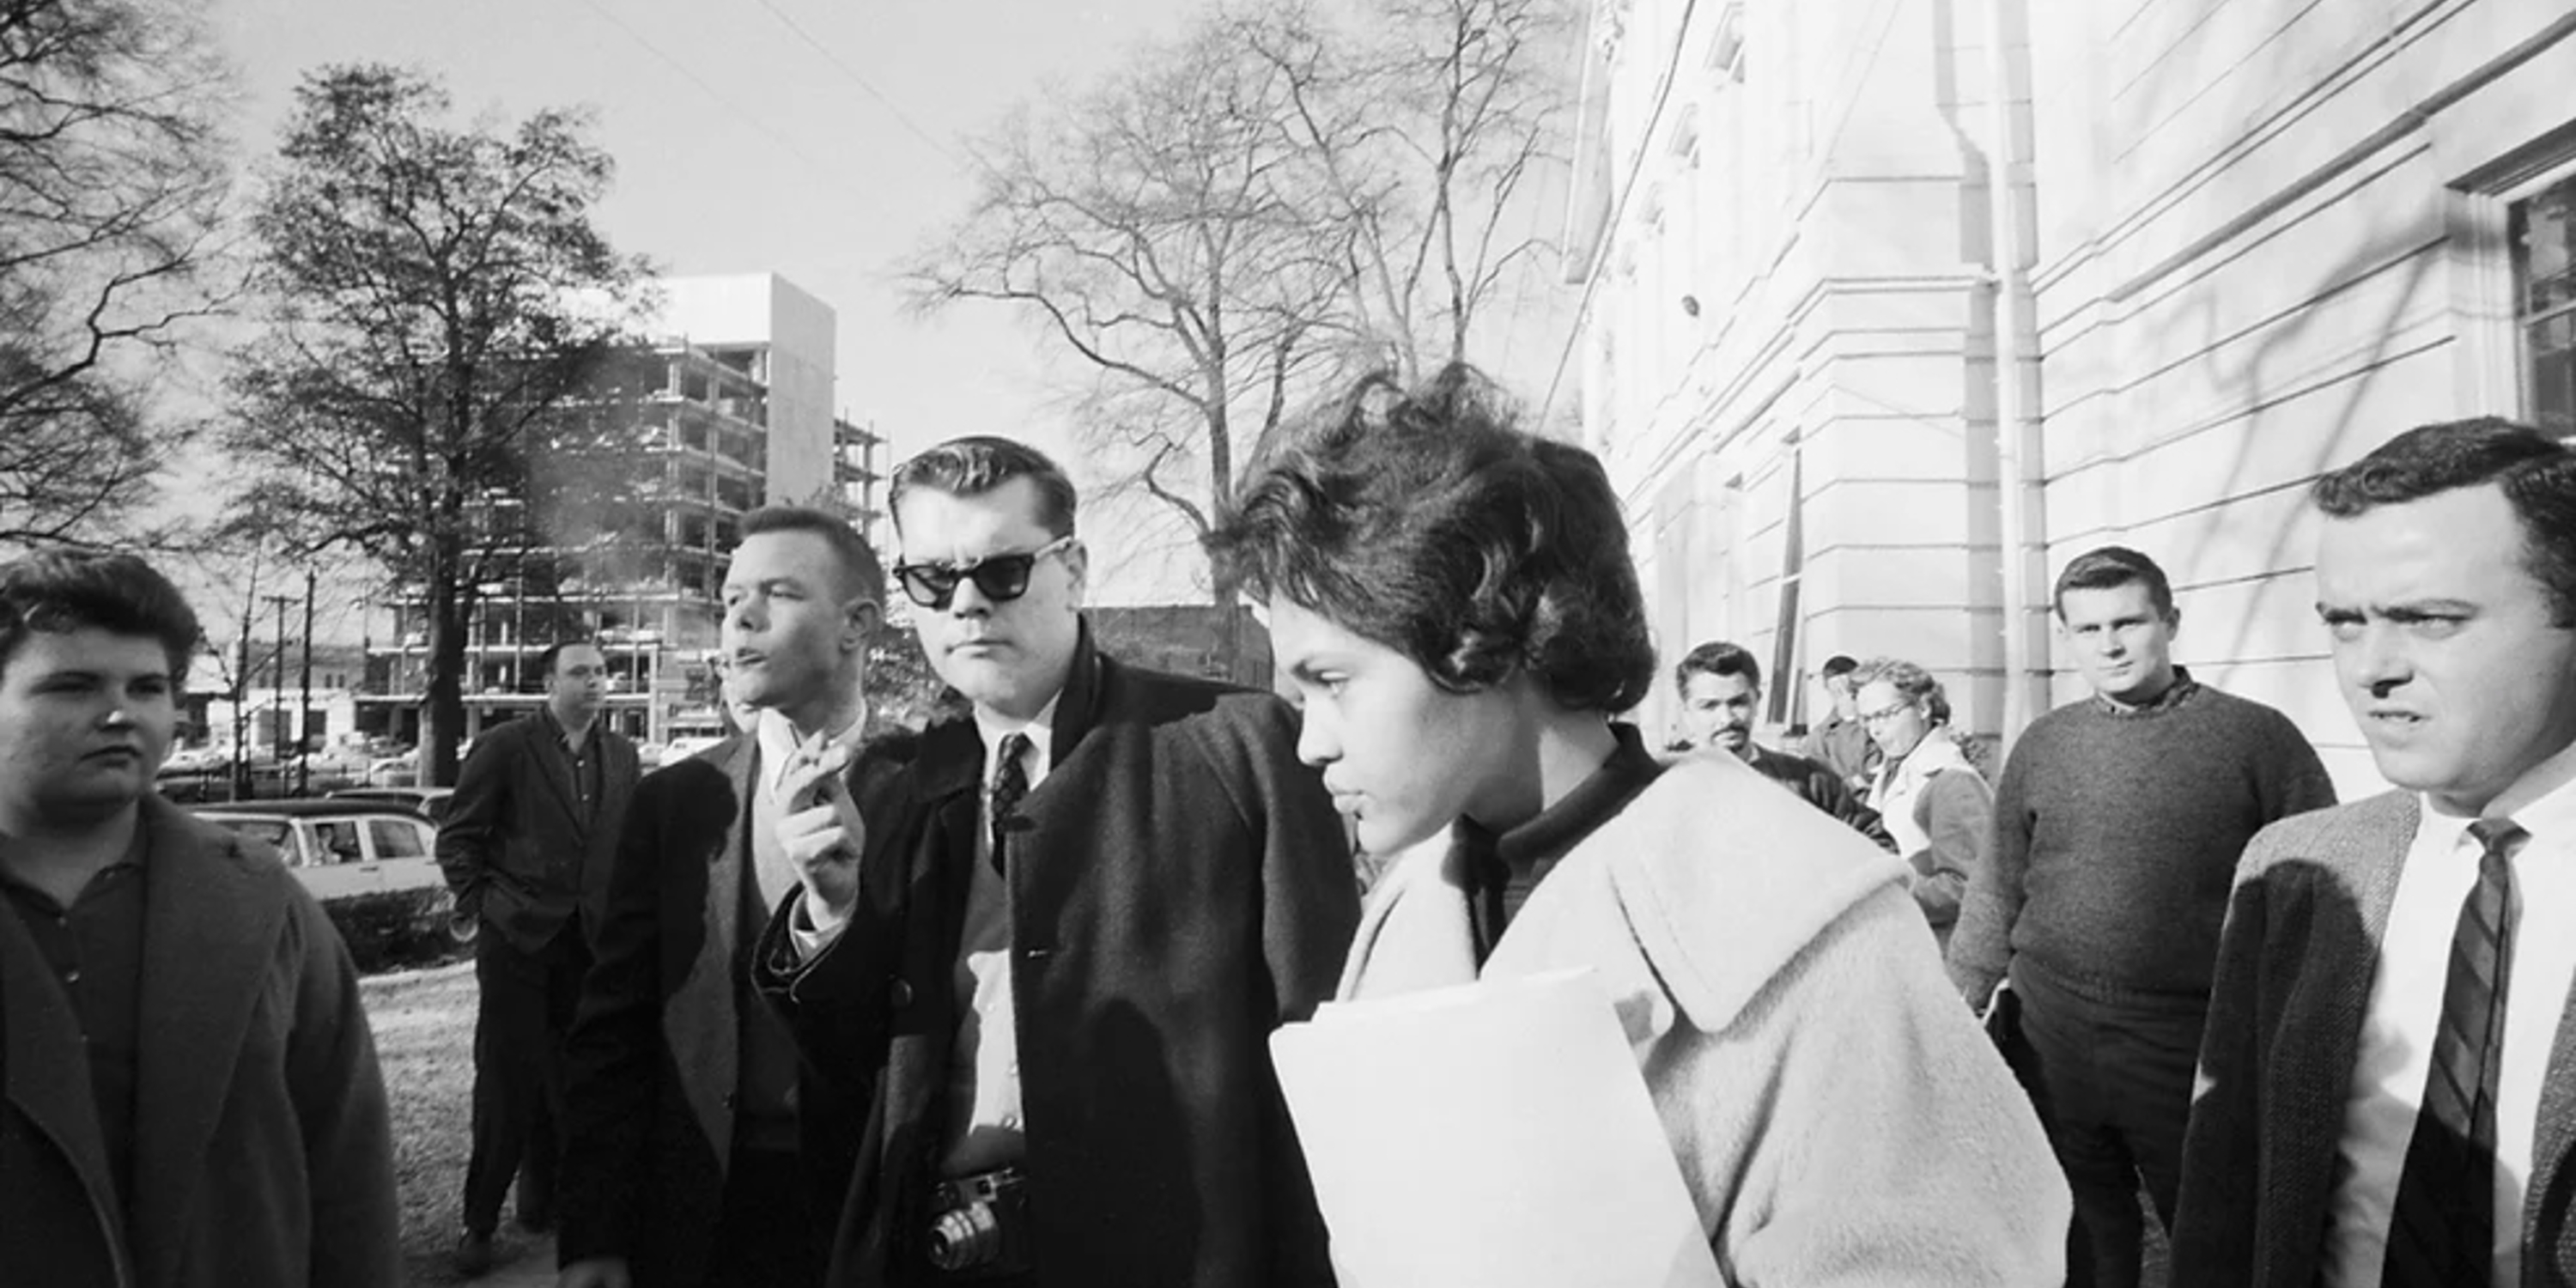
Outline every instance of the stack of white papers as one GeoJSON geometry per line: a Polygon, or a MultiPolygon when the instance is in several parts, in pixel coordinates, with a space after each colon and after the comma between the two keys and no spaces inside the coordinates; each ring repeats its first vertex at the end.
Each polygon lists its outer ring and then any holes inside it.
{"type": "Polygon", "coordinates": [[[1332,1237],[1332,1258],[1344,1288],[1719,1288],[1724,1284],[1620,1023],[1606,995],[1586,971],[1438,989],[1384,1000],[1326,1006],[1311,1023],[1286,1026],[1272,1038],[1274,1058],[1332,1237]]]}

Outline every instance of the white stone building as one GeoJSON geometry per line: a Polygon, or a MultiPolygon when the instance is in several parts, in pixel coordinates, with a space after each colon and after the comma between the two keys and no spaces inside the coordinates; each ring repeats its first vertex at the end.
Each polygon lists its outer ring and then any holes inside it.
{"type": "MultiPolygon", "coordinates": [[[[1767,660],[1777,724],[1805,718],[1806,678],[1827,655],[1899,653],[1942,673],[1970,731],[2005,736],[2081,688],[2047,628],[2049,579],[2075,553],[2114,540],[2147,550],[2173,574],[2184,617],[2178,656],[2204,678],[2287,709],[2319,744],[2348,795],[2378,782],[2334,692],[2307,571],[2314,534],[2302,485],[2412,424],[2493,411],[2576,434],[2575,322],[2576,14],[2557,0],[1605,0],[1589,10],[1583,144],[1568,238],[1584,290],[1584,315],[1554,398],[1580,397],[1583,431],[1623,489],[1665,657],[1712,637],[1742,642],[1767,660]],[[1998,151],[2010,201],[1990,200],[1998,151]]],[[[1643,714],[1658,734],[1671,716],[1667,684],[1643,714]]]]}

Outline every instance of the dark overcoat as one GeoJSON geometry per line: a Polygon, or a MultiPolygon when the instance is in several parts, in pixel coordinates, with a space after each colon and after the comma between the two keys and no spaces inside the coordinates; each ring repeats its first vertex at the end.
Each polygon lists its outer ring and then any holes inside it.
{"type": "MultiPolygon", "coordinates": [[[[1275,696],[1125,667],[1093,651],[1085,634],[1052,727],[1052,770],[1006,822],[1011,948],[1036,1253],[1049,1286],[1329,1284],[1321,1221],[1267,1053],[1269,1033],[1328,998],[1357,922],[1356,883],[1345,834],[1316,773],[1295,761],[1295,714],[1275,696]]],[[[867,1106],[858,1166],[842,1207],[829,1284],[890,1288],[929,1282],[923,1242],[961,1003],[954,980],[983,779],[983,742],[971,719],[932,726],[913,747],[876,749],[905,763],[862,767],[859,802],[869,830],[854,921],[814,960],[800,964],[785,938],[797,894],[772,922],[757,965],[763,989],[792,1019],[813,1065],[846,1076],[847,1096],[867,1106]]]]}

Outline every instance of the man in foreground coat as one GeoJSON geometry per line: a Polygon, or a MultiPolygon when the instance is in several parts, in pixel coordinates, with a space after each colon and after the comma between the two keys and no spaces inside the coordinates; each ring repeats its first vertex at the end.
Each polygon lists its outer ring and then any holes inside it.
{"type": "Polygon", "coordinates": [[[2402,790],[2275,823],[2255,837],[2240,865],[2221,941],[2184,1156],[2172,1262],[2176,1285],[2556,1286],[2576,1281],[2576,1159],[2575,925],[2576,921],[2576,451],[2528,428],[2490,419],[2418,427],[2314,485],[2324,519],[2316,567],[2319,611],[2332,636],[2336,676],[2383,776],[2402,790]]]}
{"type": "Polygon", "coordinates": [[[331,923],[271,849],[194,818],[153,794],[154,773],[171,746],[184,665],[198,637],[195,618],[168,580],[133,556],[48,552],[0,567],[0,1026],[6,1097],[0,1097],[0,1284],[70,1288],[142,1284],[160,1288],[377,1288],[399,1282],[398,1219],[385,1094],[352,963],[331,923]]]}
{"type": "Polygon", "coordinates": [[[1356,920],[1356,886],[1344,834],[1315,775],[1295,762],[1293,716],[1276,697],[1127,667],[1098,652],[1079,612],[1088,556],[1073,534],[1074,490],[1051,460],[1010,440],[971,437],[932,449],[896,470],[891,497],[906,562],[897,568],[928,658],[974,704],[973,716],[932,726],[914,747],[871,749],[856,782],[867,843],[810,865],[806,890],[782,910],[760,952],[760,979],[794,1019],[814,1067],[838,1072],[868,1108],[859,1166],[846,1195],[830,1282],[875,1286],[950,1283],[942,1264],[974,1269],[978,1283],[1232,1286],[1331,1282],[1310,1185],[1268,1060],[1267,1035],[1325,997],[1356,920]],[[974,1237],[979,1210],[998,1222],[990,1238],[974,1237]]]}

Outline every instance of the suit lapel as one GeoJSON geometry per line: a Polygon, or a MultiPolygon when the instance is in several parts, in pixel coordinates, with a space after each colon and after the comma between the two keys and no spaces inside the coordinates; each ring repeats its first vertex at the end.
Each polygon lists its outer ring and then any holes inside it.
{"type": "MultiPolygon", "coordinates": [[[[745,850],[754,809],[752,791],[758,760],[757,739],[748,735],[738,738],[731,752],[719,762],[735,805],[722,842],[708,860],[704,897],[698,913],[703,931],[696,956],[688,965],[664,1010],[665,1039],[676,1065],[690,1109],[707,1136],[720,1168],[729,1161],[733,1120],[729,1103],[739,1081],[739,1035],[734,978],[745,850]]],[[[682,861],[696,861],[696,856],[679,856],[682,861]]]]}
{"type": "Polygon", "coordinates": [[[525,735],[530,739],[534,758],[540,767],[540,776],[555,795],[563,816],[571,820],[577,838],[586,844],[592,821],[587,812],[581,808],[579,796],[571,780],[572,760],[559,735],[559,728],[542,709],[527,719],[533,723],[525,735]]]}
{"type": "Polygon", "coordinates": [[[209,1174],[203,1162],[230,1090],[246,1032],[260,1003],[287,915],[282,878],[254,867],[229,840],[152,795],[143,801],[148,838],[139,1032],[144,1035],[137,1079],[133,1231],[141,1283],[169,1283],[178,1267],[167,1259],[181,1247],[198,1182],[209,1174]]]}
{"type": "Polygon", "coordinates": [[[2570,1184],[2569,1167],[2571,1149],[2576,1149],[2576,988],[2570,988],[2545,1072],[2533,1145],[2532,1165],[2523,1212],[2524,1283],[2534,1285],[2563,1285],[2569,1282],[2568,1249],[2561,1246],[2568,1234],[2570,1195],[2561,1191],[2570,1184]]]}
{"type": "Polygon", "coordinates": [[[0,897],[0,1015],[5,1015],[5,1051],[0,1054],[7,1081],[0,1094],[65,1156],[84,1189],[89,1204],[107,1226],[107,1243],[121,1258],[132,1245],[123,1229],[122,1206],[115,1192],[91,1088],[87,1061],[74,1056],[83,1049],[79,1022],[11,903],[0,897]]]}
{"type": "Polygon", "coordinates": [[[2298,960],[2280,976],[2290,982],[2290,994],[2277,1000],[2286,1010],[2270,1056],[2269,1092],[2263,1106],[2264,1155],[2278,1163],[2268,1168],[2281,1212],[2279,1230],[2310,1230],[2326,1219],[2356,1056],[2374,982],[2380,946],[2420,814],[2412,794],[2393,793],[2356,804],[2337,829],[2320,837],[2308,862],[2274,868],[2274,878],[2290,877],[2309,883],[2304,889],[2275,891],[2271,920],[2298,960]],[[2304,936],[2281,924],[2285,914],[2304,918],[2304,936]],[[2336,905],[2349,903],[2350,916],[2336,905]]]}
{"type": "MultiPolygon", "coordinates": [[[[886,1178],[911,1178],[932,1160],[900,1156],[913,1150],[937,1151],[947,1135],[947,1092],[961,1004],[952,983],[972,876],[980,805],[973,761],[960,773],[952,755],[938,768],[926,750],[915,789],[924,793],[911,807],[927,815],[918,848],[907,856],[910,890],[904,917],[907,960],[902,968],[904,978],[937,983],[922,988],[917,1003],[922,1009],[919,1023],[900,1025],[890,1047],[882,1110],[885,1123],[917,1125],[915,1130],[888,1133],[882,1143],[886,1178]]],[[[980,755],[981,741],[967,724],[967,748],[952,743],[950,749],[980,755]]],[[[889,1199],[907,1212],[920,1196],[900,1193],[889,1199]]]]}

